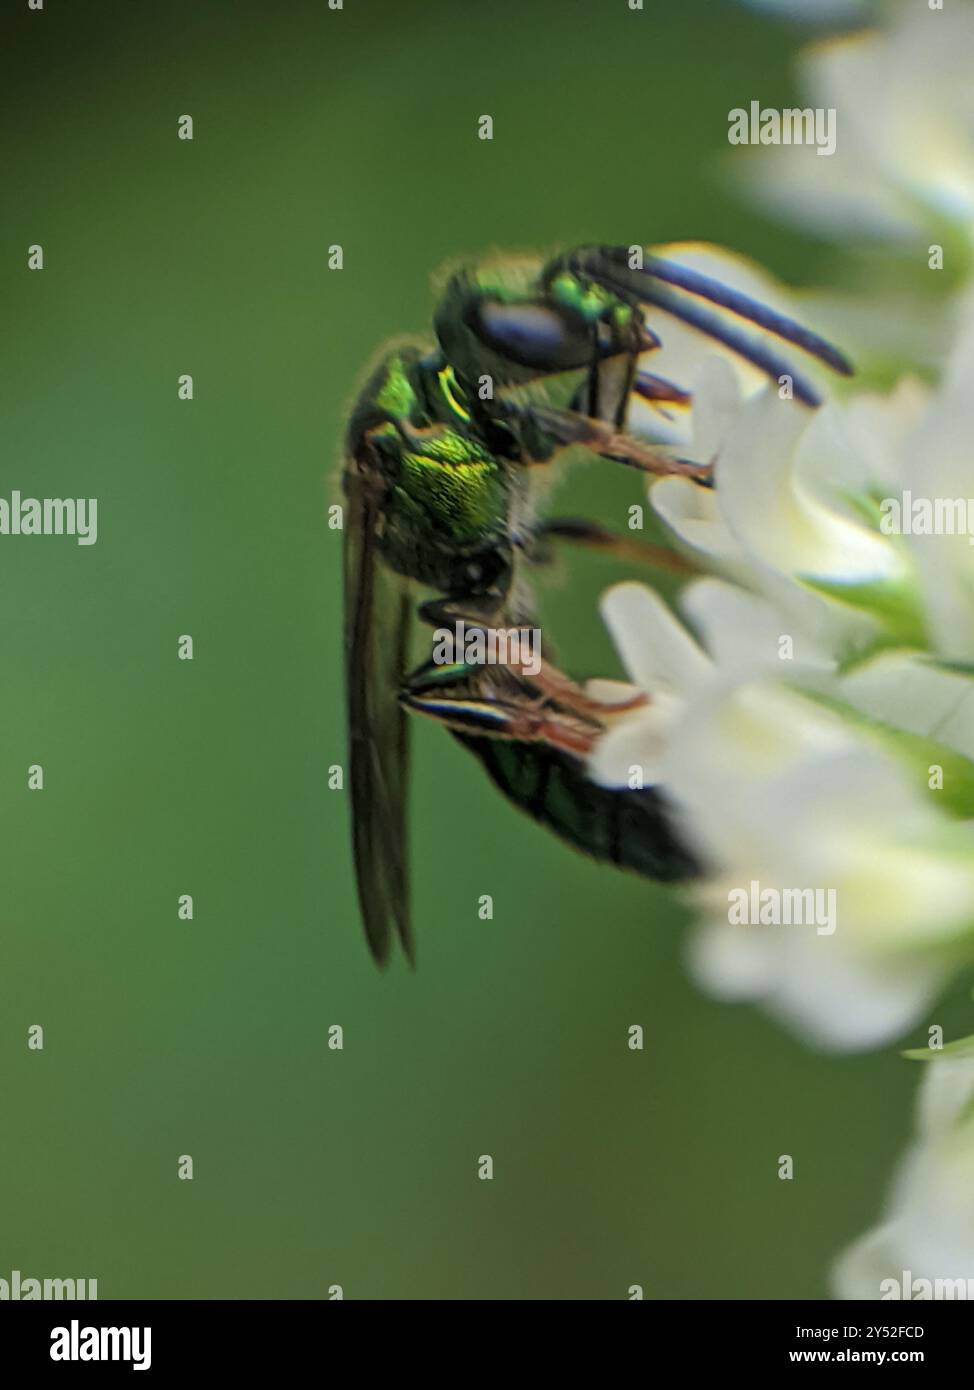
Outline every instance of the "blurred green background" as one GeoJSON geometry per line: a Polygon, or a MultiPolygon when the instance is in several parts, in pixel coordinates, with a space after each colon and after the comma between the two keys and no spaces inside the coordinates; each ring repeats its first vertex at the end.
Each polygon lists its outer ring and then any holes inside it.
{"type": "MultiPolygon", "coordinates": [[[[346,1],[344,5],[191,0],[6,4],[4,70],[2,493],[99,498],[98,545],[48,538],[0,541],[3,677],[0,771],[4,832],[0,990],[0,1273],[98,1277],[101,1297],[323,1297],[337,1283],[349,1298],[621,1298],[638,1282],[648,1298],[821,1296],[831,1255],[872,1220],[907,1126],[916,1070],[893,1053],[838,1060],[812,1055],[755,1011],[715,1005],[688,984],[680,952],[686,917],[669,892],[584,862],[494,795],[475,762],[435,727],[416,727],[413,852],[419,970],[373,968],[356,919],[345,793],[327,790],[327,767],[344,759],[340,648],[340,534],[326,529],[343,417],[365,362],[387,335],[427,328],[431,273],[445,260],[490,249],[707,237],[738,248],[797,283],[823,274],[822,251],[743,206],[720,176],[729,109],[752,98],[785,105],[796,95],[788,65],[805,32],[711,0],[628,8],[624,0],[346,1]],[[44,244],[44,272],[26,270],[26,247],[44,244]],[[44,792],[27,791],[27,766],[44,765],[44,792]],[[176,400],[179,374],[194,375],[195,400],[176,400]],[[45,1026],[44,1052],[26,1049],[28,1026],[45,1026]],[[795,1156],[796,1180],[778,1181],[780,1153],[795,1156]],[[327,246],[344,246],[345,270],[327,271],[327,246]],[[195,637],[195,661],[176,660],[181,633],[195,637]],[[481,113],[495,117],[493,143],[475,138],[481,113]],[[177,920],[179,894],[195,896],[195,920],[177,920]],[[494,1156],[494,1182],[476,1178],[481,1153],[494,1156]],[[194,1181],[176,1179],[180,1154],[194,1156],[194,1181]],[[494,894],[494,921],[477,919],[482,892],[494,894]],[[632,1023],[645,1028],[645,1051],[626,1048],[632,1023]],[[196,122],[191,144],[175,137],[182,113],[196,122]],[[345,1050],[328,1050],[327,1028],[343,1025],[345,1050]]],[[[615,669],[595,603],[617,566],[579,558],[546,600],[579,676],[615,669]]],[[[625,469],[573,472],[559,509],[610,516],[641,493],[625,469]]]]}

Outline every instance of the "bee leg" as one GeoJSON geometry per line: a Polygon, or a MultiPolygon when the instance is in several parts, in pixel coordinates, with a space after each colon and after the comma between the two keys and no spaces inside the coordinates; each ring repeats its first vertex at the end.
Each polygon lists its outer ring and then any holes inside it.
{"type": "Polygon", "coordinates": [[[586,380],[586,393],[587,397],[586,408],[587,414],[597,419],[600,415],[599,401],[600,397],[600,368],[597,331],[593,324],[592,333],[592,354],[586,380]]]}
{"type": "Polygon", "coordinates": [[[469,695],[414,688],[403,691],[399,699],[405,708],[431,718],[457,733],[528,743],[542,743],[581,758],[588,756],[601,729],[599,725],[574,717],[566,712],[540,707],[518,696],[507,699],[478,699],[475,693],[469,695]]]}
{"type": "Polygon", "coordinates": [[[541,406],[519,406],[511,402],[504,402],[504,413],[521,424],[528,432],[526,456],[537,463],[547,462],[559,448],[581,444],[603,457],[657,476],[676,475],[687,477],[706,486],[712,486],[713,467],[673,458],[656,449],[641,443],[619,430],[612,423],[573,411],[541,406]]]}
{"type": "Polygon", "coordinates": [[[645,371],[636,371],[632,388],[639,396],[653,404],[664,402],[685,406],[691,405],[692,399],[691,394],[666,379],[645,371]]]}
{"type": "Polygon", "coordinates": [[[550,538],[609,554],[621,560],[661,568],[677,575],[690,576],[704,572],[695,563],[667,547],[646,542],[625,534],[621,535],[583,518],[550,518],[537,525],[534,536],[543,543],[550,538]]]}
{"type": "Polygon", "coordinates": [[[462,598],[440,598],[425,602],[417,609],[420,619],[436,629],[448,633],[450,641],[444,652],[447,658],[434,656],[405,681],[410,690],[431,679],[438,685],[456,683],[458,676],[472,676],[483,668],[501,669],[517,674],[525,667],[533,670],[540,662],[540,632],[530,623],[513,621],[501,596],[466,596],[462,598]],[[475,644],[480,654],[468,660],[471,644],[475,644]]]}
{"type": "MultiPolygon", "coordinates": [[[[582,393],[578,393],[570,408],[597,420],[610,420],[617,431],[624,432],[630,399],[638,376],[639,353],[635,350],[606,357],[600,350],[596,328],[593,324],[592,356],[586,381],[586,396],[584,410],[580,409],[582,393]]],[[[642,343],[643,349],[658,345],[658,339],[649,344],[642,343]]]]}
{"type": "MultiPolygon", "coordinates": [[[[534,703],[541,705],[553,702],[576,714],[601,718],[635,709],[646,703],[646,695],[640,694],[617,702],[594,699],[575,681],[541,656],[534,632],[529,625],[505,622],[497,606],[486,607],[483,600],[430,600],[419,608],[420,617],[435,627],[462,628],[462,645],[483,635],[487,652],[491,651],[490,638],[494,636],[493,649],[499,658],[483,663],[488,667],[501,667],[537,693],[534,703]]],[[[428,662],[405,680],[406,689],[414,690],[429,681],[437,686],[456,683],[459,674],[471,675],[482,667],[465,663],[463,651],[451,650],[451,660],[442,663],[428,662]]]]}
{"type": "Polygon", "coordinates": [[[623,386],[618,399],[614,422],[617,431],[622,431],[625,427],[630,397],[633,391],[638,374],[638,357],[630,354],[625,360],[625,376],[623,386]]]}
{"type": "Polygon", "coordinates": [[[584,384],[576,393],[570,404],[569,409],[592,418],[611,422],[617,431],[625,431],[629,404],[638,376],[638,354],[628,353],[600,358],[596,345],[593,349],[593,358],[584,384]]]}
{"type": "Polygon", "coordinates": [[[639,355],[631,353],[621,354],[608,358],[600,357],[593,346],[593,357],[584,384],[578,388],[569,405],[569,410],[594,418],[612,422],[618,432],[625,432],[629,406],[633,394],[638,395],[658,408],[664,402],[686,407],[691,403],[691,395],[670,381],[639,369],[639,355]]]}
{"type": "Polygon", "coordinates": [[[649,702],[647,694],[641,692],[618,701],[606,701],[592,697],[577,682],[549,662],[541,660],[539,670],[526,670],[523,664],[511,663],[508,669],[512,670],[527,684],[536,689],[544,702],[552,702],[575,714],[595,718],[601,721],[614,715],[628,712],[642,707],[649,702]]]}
{"type": "Polygon", "coordinates": [[[461,623],[470,628],[487,628],[504,626],[506,595],[484,595],[459,598],[444,597],[427,601],[421,604],[417,610],[419,618],[428,625],[439,628],[461,623]]]}

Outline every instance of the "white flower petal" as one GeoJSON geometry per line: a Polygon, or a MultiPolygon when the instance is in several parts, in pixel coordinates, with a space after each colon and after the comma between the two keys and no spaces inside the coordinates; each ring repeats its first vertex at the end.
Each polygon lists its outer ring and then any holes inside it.
{"type": "Polygon", "coordinates": [[[710,462],[716,457],[722,442],[742,407],[742,394],[732,369],[727,361],[715,355],[708,355],[700,369],[694,376],[691,383],[693,402],[693,438],[695,457],[704,462],[710,462]]]}
{"type": "Polygon", "coordinates": [[[855,583],[898,575],[903,567],[893,547],[884,539],[816,498],[790,463],[807,428],[811,437],[803,442],[807,457],[823,446],[825,433],[834,427],[826,406],[810,427],[807,416],[770,390],[748,404],[726,442],[715,471],[720,511],[730,531],[748,552],[775,569],[795,575],[855,583]]]}
{"type": "Polygon", "coordinates": [[[842,697],[870,717],[915,734],[935,739],[974,759],[974,679],[938,668],[913,652],[884,652],[855,668],[841,679],[839,686],[842,697]]]}
{"type": "Polygon", "coordinates": [[[687,947],[690,969],[699,984],[719,998],[760,1002],[770,1014],[801,1035],[810,1045],[829,1050],[857,1050],[879,1046],[900,1036],[920,1018],[942,982],[944,969],[917,970],[914,961],[898,966],[865,964],[844,952],[840,936],[816,936],[813,927],[780,926],[770,927],[709,924],[692,934],[687,947]]]}
{"type": "Polygon", "coordinates": [[[649,488],[649,499],[656,513],[683,543],[700,554],[715,559],[725,571],[738,574],[745,580],[750,568],[745,550],[731,533],[722,517],[715,491],[701,487],[684,478],[669,476],[655,481],[649,488]]]}
{"type": "Polygon", "coordinates": [[[683,703],[674,697],[659,692],[652,702],[635,712],[600,737],[588,763],[588,773],[594,781],[605,786],[625,788],[632,785],[633,771],[638,769],[643,786],[656,785],[661,779],[661,765],[667,748],[673,725],[683,712],[683,703]]]}
{"type": "Polygon", "coordinates": [[[767,601],[736,586],[717,579],[701,579],[690,584],[682,595],[681,606],[703,638],[704,647],[722,673],[732,680],[757,675],[763,671],[792,678],[800,672],[809,670],[828,671],[836,664],[806,635],[793,636],[791,623],[767,601]],[[782,646],[782,637],[790,638],[790,645],[782,646]]]}
{"type": "Polygon", "coordinates": [[[601,612],[620,657],[633,681],[652,695],[660,691],[678,694],[691,694],[708,676],[709,664],[700,649],[659,596],[645,585],[627,581],[614,586],[604,594],[601,603],[601,612]]]}

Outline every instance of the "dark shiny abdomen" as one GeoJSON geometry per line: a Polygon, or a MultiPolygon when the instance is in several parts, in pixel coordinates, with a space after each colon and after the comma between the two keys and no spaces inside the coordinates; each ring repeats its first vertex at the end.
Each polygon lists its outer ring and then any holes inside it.
{"type": "Polygon", "coordinates": [[[569,844],[603,862],[608,862],[664,883],[697,877],[701,866],[672,830],[663,797],[653,788],[634,790],[605,788],[586,779],[579,763],[568,755],[538,744],[477,737],[453,731],[455,737],[480,759],[493,783],[514,803],[569,844]]]}

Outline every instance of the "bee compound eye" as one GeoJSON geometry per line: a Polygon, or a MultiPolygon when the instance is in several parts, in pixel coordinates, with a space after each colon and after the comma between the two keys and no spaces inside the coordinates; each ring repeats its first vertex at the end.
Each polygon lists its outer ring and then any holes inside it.
{"type": "Polygon", "coordinates": [[[531,369],[543,371],[571,368],[586,364],[591,352],[591,340],[587,325],[576,315],[572,315],[563,307],[540,301],[503,302],[485,297],[473,307],[471,325],[483,344],[511,362],[531,369]]]}

